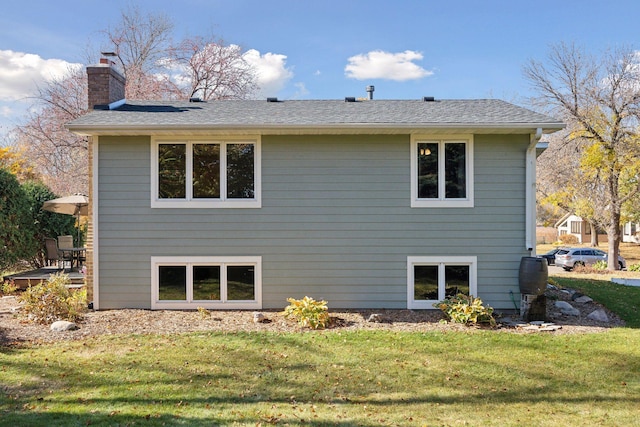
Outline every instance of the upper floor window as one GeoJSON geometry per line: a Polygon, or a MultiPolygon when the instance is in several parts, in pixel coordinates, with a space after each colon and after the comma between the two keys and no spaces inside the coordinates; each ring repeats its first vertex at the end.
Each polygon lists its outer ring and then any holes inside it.
{"type": "Polygon", "coordinates": [[[413,138],[411,145],[411,173],[412,207],[473,207],[473,141],[471,135],[443,139],[429,138],[413,138]]]}
{"type": "Polygon", "coordinates": [[[258,140],[242,141],[159,141],[154,142],[152,152],[152,207],[260,207],[260,145],[258,140]]]}

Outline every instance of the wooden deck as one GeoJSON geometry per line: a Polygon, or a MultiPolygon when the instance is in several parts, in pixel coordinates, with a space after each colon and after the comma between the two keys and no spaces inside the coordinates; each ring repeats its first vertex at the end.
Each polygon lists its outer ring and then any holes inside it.
{"type": "MultiPolygon", "coordinates": [[[[42,281],[48,280],[51,275],[63,271],[53,267],[45,267],[35,270],[27,271],[15,274],[4,276],[2,281],[13,281],[15,285],[16,285],[25,290],[30,284],[35,285],[42,281]]],[[[68,275],[73,286],[77,286],[84,285],[84,275],[76,270],[70,272],[66,270],[63,272],[68,275]]]]}

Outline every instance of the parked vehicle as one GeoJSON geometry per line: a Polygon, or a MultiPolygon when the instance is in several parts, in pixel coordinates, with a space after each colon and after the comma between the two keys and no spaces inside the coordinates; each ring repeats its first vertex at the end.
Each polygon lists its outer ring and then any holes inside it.
{"type": "MultiPolygon", "coordinates": [[[[555,265],[559,266],[568,271],[577,266],[593,265],[598,261],[608,261],[608,254],[602,250],[590,248],[565,248],[558,251],[555,255],[555,265]]],[[[626,268],[626,261],[622,256],[618,256],[618,261],[620,269],[626,268]]]]}
{"type": "Polygon", "coordinates": [[[561,250],[566,250],[566,248],[555,248],[544,254],[540,255],[541,258],[545,258],[547,260],[547,264],[550,265],[555,265],[555,258],[557,253],[561,250]]]}

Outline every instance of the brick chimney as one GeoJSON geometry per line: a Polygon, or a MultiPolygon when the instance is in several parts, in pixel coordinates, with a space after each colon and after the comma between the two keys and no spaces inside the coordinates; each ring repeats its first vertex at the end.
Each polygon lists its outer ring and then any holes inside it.
{"type": "Polygon", "coordinates": [[[113,62],[106,58],[101,58],[99,64],[93,65],[87,67],[88,84],[88,106],[89,110],[98,109],[109,109],[109,104],[125,99],[125,78],[112,66],[113,62]]]}

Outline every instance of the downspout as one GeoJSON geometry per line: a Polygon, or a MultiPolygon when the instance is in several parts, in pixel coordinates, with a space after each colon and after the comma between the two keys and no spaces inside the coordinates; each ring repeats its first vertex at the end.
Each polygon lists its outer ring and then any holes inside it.
{"type": "Polygon", "coordinates": [[[536,133],[530,135],[530,142],[526,152],[525,191],[525,246],[526,250],[531,252],[531,256],[536,256],[536,157],[536,147],[542,136],[542,128],[537,128],[536,133]]]}

